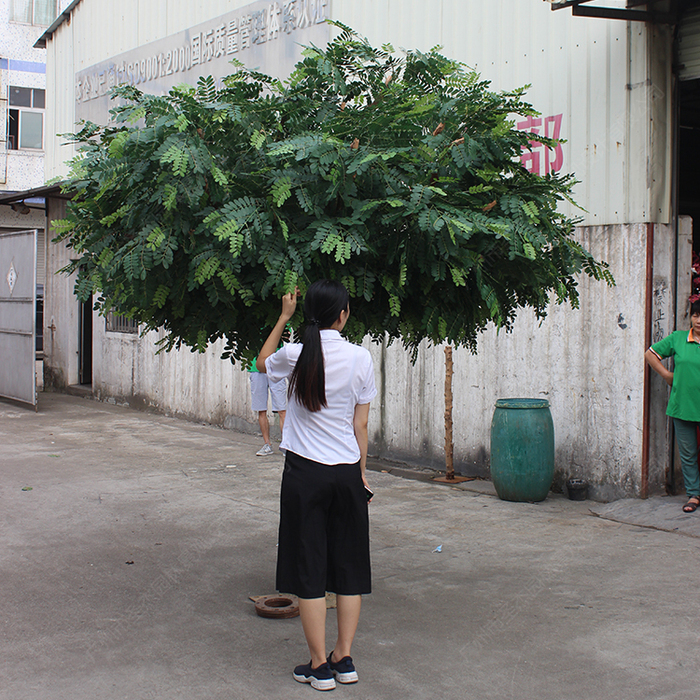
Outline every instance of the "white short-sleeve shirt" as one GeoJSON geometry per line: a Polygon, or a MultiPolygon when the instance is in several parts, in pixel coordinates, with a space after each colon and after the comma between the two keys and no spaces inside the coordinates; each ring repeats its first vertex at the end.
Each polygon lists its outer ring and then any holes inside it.
{"type": "MultiPolygon", "coordinates": [[[[356,463],[360,458],[360,452],[354,432],[353,419],[356,405],[369,403],[377,394],[371,355],[366,349],[348,342],[335,330],[328,329],[320,331],[325,373],[325,386],[327,405],[317,412],[311,412],[298,402],[293,395],[289,397],[281,447],[308,459],[328,465],[356,463]]],[[[302,349],[303,344],[288,344],[266,359],[265,364],[268,377],[271,382],[278,382],[290,376],[302,349]]]]}

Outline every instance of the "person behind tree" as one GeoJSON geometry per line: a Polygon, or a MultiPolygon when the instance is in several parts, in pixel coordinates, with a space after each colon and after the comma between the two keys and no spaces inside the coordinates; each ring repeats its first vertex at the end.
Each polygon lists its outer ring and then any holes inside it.
{"type": "Polygon", "coordinates": [[[376,395],[372,358],[367,350],[344,340],[340,334],[350,314],[349,295],[342,283],[321,279],[308,288],[303,305],[307,321],[302,344],[289,344],[276,351],[283,329],[296,310],[297,293],[283,296],[281,316],[260,352],[256,365],[274,383],[289,379],[288,413],[281,448],[287,450],[282,482],[276,587],[279,591],[298,595],[302,624],[311,657],[309,663],[295,667],[292,677],[319,690],[332,690],[339,683],[354,683],[359,679],[350,653],[360,615],[361,595],[371,593],[369,545],[368,500],[366,470],[369,404],[376,395]],[[326,590],[337,593],[338,637],[332,651],[327,656],[325,644],[326,590]]]}
{"type": "Polygon", "coordinates": [[[251,396],[251,407],[258,417],[258,422],[264,442],[263,446],[256,452],[256,456],[268,456],[274,454],[270,437],[270,427],[267,413],[268,403],[268,392],[270,395],[272,410],[279,415],[280,431],[283,431],[286,412],[286,387],[284,382],[269,384],[266,374],[258,371],[254,360],[249,369],[251,396]]]}

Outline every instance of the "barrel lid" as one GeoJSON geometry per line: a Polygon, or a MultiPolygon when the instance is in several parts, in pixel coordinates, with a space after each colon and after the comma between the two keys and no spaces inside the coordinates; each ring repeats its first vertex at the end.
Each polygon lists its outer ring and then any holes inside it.
{"type": "Polygon", "coordinates": [[[508,399],[498,399],[496,402],[496,408],[519,409],[526,409],[549,408],[549,401],[546,399],[522,398],[510,398],[508,399]]]}

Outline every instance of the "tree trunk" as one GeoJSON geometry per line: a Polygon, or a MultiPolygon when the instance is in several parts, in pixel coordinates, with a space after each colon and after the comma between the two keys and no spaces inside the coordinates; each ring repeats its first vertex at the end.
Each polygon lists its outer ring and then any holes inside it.
{"type": "Polygon", "coordinates": [[[445,452],[446,478],[449,480],[454,480],[453,449],[453,422],[452,417],[453,405],[452,384],[453,370],[452,349],[451,345],[444,348],[445,356],[445,411],[444,415],[445,421],[445,452]]]}

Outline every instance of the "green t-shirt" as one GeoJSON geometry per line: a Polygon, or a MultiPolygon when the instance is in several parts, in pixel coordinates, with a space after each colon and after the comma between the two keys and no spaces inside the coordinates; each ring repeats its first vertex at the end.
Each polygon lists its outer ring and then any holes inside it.
{"type": "MultiPolygon", "coordinates": [[[[248,372],[258,372],[256,365],[258,357],[257,355],[248,369],[248,372]]],[[[288,333],[291,337],[292,330],[293,330],[290,324],[287,324],[285,328],[285,333],[288,333]]],[[[284,342],[284,333],[283,335],[283,339],[281,339],[279,347],[281,348],[284,342]]]]}
{"type": "Polygon", "coordinates": [[[673,383],[666,413],[671,417],[687,421],[700,422],[700,345],[693,337],[692,332],[681,330],[672,333],[650,347],[661,358],[674,357],[674,372],[673,383]]]}

